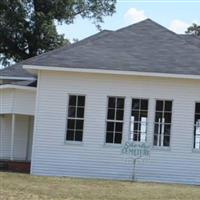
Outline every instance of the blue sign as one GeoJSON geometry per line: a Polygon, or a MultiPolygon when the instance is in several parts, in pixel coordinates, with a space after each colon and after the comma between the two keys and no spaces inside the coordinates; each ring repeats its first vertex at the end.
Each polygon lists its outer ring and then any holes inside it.
{"type": "Polygon", "coordinates": [[[147,143],[139,142],[133,142],[129,141],[125,143],[122,149],[122,154],[124,154],[134,157],[145,157],[150,156],[150,147],[147,143]]]}

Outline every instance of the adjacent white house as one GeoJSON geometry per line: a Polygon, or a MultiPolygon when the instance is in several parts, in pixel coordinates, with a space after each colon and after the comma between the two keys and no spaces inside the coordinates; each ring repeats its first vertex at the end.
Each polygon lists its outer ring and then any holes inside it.
{"type": "Polygon", "coordinates": [[[135,167],[135,178],[139,181],[171,182],[175,183],[200,184],[200,40],[196,37],[188,35],[178,35],[147,18],[147,20],[116,31],[103,31],[95,35],[76,43],[24,61],[13,66],[0,71],[0,160],[27,161],[31,162],[31,174],[46,176],[63,176],[131,180],[133,172],[133,164],[126,159],[122,152],[123,145],[128,141],[150,144],[150,155],[147,159],[139,160],[135,167]]]}

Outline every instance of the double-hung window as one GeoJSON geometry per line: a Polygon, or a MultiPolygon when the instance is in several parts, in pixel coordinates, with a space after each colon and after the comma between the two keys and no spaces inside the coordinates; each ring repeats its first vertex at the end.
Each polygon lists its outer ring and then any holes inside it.
{"type": "Polygon", "coordinates": [[[147,125],[148,107],[148,100],[146,99],[132,99],[132,105],[131,116],[130,133],[130,140],[133,141],[142,142],[146,142],[147,136],[147,125]]]}
{"type": "Polygon", "coordinates": [[[106,143],[113,143],[120,144],[122,141],[123,126],[124,112],[124,105],[125,101],[124,98],[120,97],[108,97],[108,105],[107,118],[106,125],[107,123],[106,130],[106,143]]]}
{"type": "Polygon", "coordinates": [[[83,133],[84,119],[85,101],[85,96],[79,95],[70,95],[69,97],[68,112],[67,123],[67,127],[66,140],[69,141],[82,141],[83,139],[83,133]]]}
{"type": "Polygon", "coordinates": [[[196,103],[195,108],[195,115],[194,130],[194,149],[199,149],[200,151],[200,103],[196,103]]]}
{"type": "Polygon", "coordinates": [[[170,145],[171,126],[172,114],[172,101],[164,100],[157,100],[156,103],[155,123],[154,126],[154,146],[158,146],[169,147],[170,145]]]}

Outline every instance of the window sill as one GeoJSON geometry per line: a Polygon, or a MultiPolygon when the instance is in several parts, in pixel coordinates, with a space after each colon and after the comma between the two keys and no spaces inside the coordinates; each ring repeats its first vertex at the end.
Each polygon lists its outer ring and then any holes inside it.
{"type": "Polygon", "coordinates": [[[64,144],[67,145],[72,145],[79,146],[83,146],[84,142],[83,144],[83,141],[65,141],[64,144]]]}
{"type": "Polygon", "coordinates": [[[169,147],[156,146],[152,146],[152,150],[161,151],[171,151],[171,148],[169,147]]]}
{"type": "Polygon", "coordinates": [[[192,149],[192,152],[195,153],[200,153],[200,149],[192,149]]]}
{"type": "Polygon", "coordinates": [[[122,144],[106,143],[105,142],[103,146],[107,148],[122,148],[122,144]]]}

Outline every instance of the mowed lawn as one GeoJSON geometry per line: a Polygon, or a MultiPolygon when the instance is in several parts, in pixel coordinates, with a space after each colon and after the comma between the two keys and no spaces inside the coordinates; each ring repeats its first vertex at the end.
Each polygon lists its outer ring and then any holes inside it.
{"type": "Polygon", "coordinates": [[[192,186],[168,184],[142,183],[136,183],[121,181],[114,181],[94,180],[82,179],[64,178],[44,177],[40,177],[32,176],[24,174],[8,173],[0,172],[0,199],[5,200],[41,200],[45,199],[52,200],[64,200],[62,199],[71,200],[76,200],[80,199],[85,200],[128,200],[126,199],[135,200],[177,200],[181,199],[186,200],[200,200],[200,187],[196,186],[192,186]]]}

